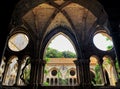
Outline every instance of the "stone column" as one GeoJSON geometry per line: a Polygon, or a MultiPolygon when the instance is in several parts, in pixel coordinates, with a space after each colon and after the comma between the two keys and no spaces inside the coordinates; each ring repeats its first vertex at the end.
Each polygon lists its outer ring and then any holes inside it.
{"type": "Polygon", "coordinates": [[[18,65],[17,76],[16,75],[15,85],[19,85],[20,77],[21,70],[22,60],[20,56],[17,61],[18,65]]]}
{"type": "Polygon", "coordinates": [[[107,83],[104,71],[103,70],[103,60],[101,59],[102,60],[97,63],[100,65],[100,69],[102,81],[103,85],[106,85],[107,83]]]}
{"type": "Polygon", "coordinates": [[[44,70],[46,62],[45,60],[41,59],[39,63],[39,67],[38,70],[39,68],[38,77],[38,82],[39,86],[42,86],[44,79],[44,70]]]}
{"type": "Polygon", "coordinates": [[[110,27],[112,28],[109,28],[112,39],[114,46],[116,54],[118,60],[119,66],[120,68],[120,23],[116,22],[117,21],[110,20],[110,27]]]}
{"type": "Polygon", "coordinates": [[[77,59],[79,60],[75,61],[75,64],[78,64],[76,65],[80,67],[77,67],[78,77],[80,77],[80,86],[84,89],[92,89],[91,78],[90,77],[90,73],[89,62],[91,62],[87,59],[77,59]]]}
{"type": "MultiPolygon", "coordinates": [[[[110,24],[110,29],[109,27],[110,32],[113,42],[116,54],[119,66],[120,69],[120,22],[119,21],[112,18],[109,18],[110,24]]],[[[117,85],[120,89],[120,79],[118,79],[117,85]]]]}
{"type": "MultiPolygon", "coordinates": [[[[82,76],[82,72],[80,70],[80,61],[79,60],[75,60],[74,62],[76,66],[76,71],[77,75],[76,73],[77,78],[77,82],[79,86],[81,82],[82,81],[80,77],[82,76]]],[[[69,85],[70,83],[70,79],[68,77],[69,85]]]]}
{"type": "MultiPolygon", "coordinates": [[[[5,66],[3,74],[2,82],[3,86],[4,84],[7,85],[5,83],[8,70],[10,62],[7,60],[5,60],[5,66]]],[[[7,58],[6,57],[6,59],[7,59],[7,58]]]]}
{"type": "Polygon", "coordinates": [[[110,64],[112,64],[114,76],[116,83],[116,85],[119,81],[118,82],[119,79],[116,67],[115,66],[115,60],[110,64]]]}
{"type": "Polygon", "coordinates": [[[31,78],[30,82],[30,86],[33,87],[30,89],[37,89],[38,87],[38,67],[39,63],[38,59],[34,60],[32,58],[31,63],[31,73],[30,80],[31,78]]]}

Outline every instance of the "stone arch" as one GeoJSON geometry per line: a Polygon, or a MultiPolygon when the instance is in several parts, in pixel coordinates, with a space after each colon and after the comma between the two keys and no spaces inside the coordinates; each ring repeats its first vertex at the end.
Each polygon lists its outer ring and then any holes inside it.
{"type": "Polygon", "coordinates": [[[64,35],[66,35],[64,36],[70,39],[70,42],[72,42],[72,44],[76,52],[77,57],[80,57],[82,55],[79,47],[78,44],[76,37],[70,30],[64,27],[60,27],[62,26],[58,27],[54,29],[46,35],[46,36],[43,41],[42,47],[40,52],[43,53],[41,55],[41,59],[43,59],[44,53],[45,51],[43,50],[45,50],[47,45],[51,39],[53,37],[57,35],[57,34],[61,34],[62,33],[64,35]],[[75,48],[76,47],[78,48],[75,48]]]}
{"type": "MultiPolygon", "coordinates": [[[[80,38],[78,37],[80,36],[82,32],[79,32],[81,30],[76,30],[76,33],[74,33],[75,28],[74,30],[72,27],[72,23],[70,23],[71,27],[69,25],[68,27],[64,26],[65,25],[59,26],[59,25],[54,28],[50,29],[51,31],[46,34],[44,39],[44,34],[43,34],[46,29],[44,29],[37,34],[37,35],[33,33],[34,34],[32,34],[32,30],[30,33],[35,36],[33,39],[34,39],[33,43],[35,43],[34,47],[39,45],[39,47],[35,47],[37,48],[32,50],[31,49],[31,55],[34,55],[33,58],[35,58],[35,61],[33,63],[33,69],[32,69],[35,73],[34,78],[33,76],[32,81],[31,83],[36,85],[33,85],[33,88],[35,88],[39,86],[39,80],[41,76],[39,78],[39,71],[40,73],[42,69],[41,66],[44,65],[44,61],[40,61],[43,60],[44,51],[47,44],[50,39],[49,40],[49,36],[51,39],[53,35],[57,34],[62,33],[68,36],[72,41],[75,47],[78,59],[78,60],[83,59],[83,61],[76,61],[80,63],[80,64],[84,64],[81,67],[83,71],[82,70],[83,74],[83,87],[87,87],[85,85],[90,83],[89,81],[89,73],[87,76],[87,73],[89,72],[89,68],[86,64],[89,62],[86,62],[85,64],[84,59],[88,60],[85,58],[87,54],[87,51],[91,52],[91,50],[87,50],[86,53],[86,55],[83,55],[83,54],[87,48],[85,45],[87,46],[90,44],[86,44],[81,47],[86,49],[81,49],[80,41],[82,43],[80,38]],[[40,40],[41,42],[40,44],[36,42],[36,40],[40,40]],[[39,55],[35,55],[37,52],[38,54],[39,55]],[[58,29],[59,29],[60,27],[60,30],[55,30],[58,29]],[[75,37],[77,36],[78,38],[75,37]],[[85,79],[87,79],[88,77],[88,80],[85,79]],[[62,27],[62,31],[61,29],[62,27]],[[34,52],[32,52],[33,50],[34,52]],[[85,77],[84,75],[85,73],[85,77]]],[[[95,23],[101,25],[106,25],[107,16],[106,13],[103,8],[102,5],[99,4],[98,1],[94,0],[88,1],[90,0],[81,1],[83,0],[72,0],[66,1],[66,0],[61,4],[59,5],[55,2],[53,2],[57,0],[43,0],[45,1],[39,0],[32,0],[28,1],[26,0],[22,0],[16,5],[15,12],[13,14],[12,23],[13,27],[19,25],[25,25],[26,27],[28,26],[24,20],[22,23],[23,17],[24,15],[32,9],[37,7],[39,5],[46,3],[56,8],[56,13],[58,13],[60,11],[65,7],[71,3],[75,3],[79,5],[84,7],[89,10],[94,14],[97,19],[95,23]],[[25,8],[22,8],[23,7],[25,8]]],[[[45,23],[46,27],[49,26],[51,19],[53,19],[52,16],[54,17],[55,14],[54,14],[48,19],[50,19],[49,22],[45,23]]],[[[28,52],[21,52],[19,56],[22,55],[28,52]]],[[[67,19],[69,21],[67,22],[72,22],[69,17],[69,15],[67,19]]],[[[84,36],[87,33],[85,32],[86,33],[81,35],[83,35],[82,41],[83,39],[84,40],[84,36]]],[[[67,14],[64,15],[67,17],[67,14]]],[[[29,49],[26,50],[30,51],[29,49]]],[[[91,30],[90,28],[89,32],[91,30]]],[[[83,40],[83,43],[85,42],[83,40]]],[[[78,19],[77,21],[79,21],[78,19]]],[[[99,55],[101,55],[100,53],[99,55]]],[[[79,65],[78,67],[80,67],[79,65]]],[[[84,30],[83,32],[84,33],[84,30]]],[[[87,42],[87,39],[86,40],[87,42]]]]}
{"type": "MultiPolygon", "coordinates": [[[[117,77],[114,76],[118,76],[117,75],[114,63],[112,57],[108,56],[110,55],[105,55],[103,58],[103,65],[104,71],[105,69],[108,75],[109,81],[111,83],[108,83],[112,86],[115,86],[117,81],[117,77]]],[[[106,78],[107,78],[107,77],[106,76],[106,78]]]]}
{"type": "Polygon", "coordinates": [[[28,55],[24,55],[22,59],[20,60],[19,67],[20,67],[18,71],[18,79],[17,84],[20,85],[25,85],[30,83],[30,79],[31,75],[30,77],[31,71],[31,61],[32,61],[30,56],[28,55]],[[25,76],[26,76],[26,77],[25,78],[25,76]]]}
{"type": "MultiPolygon", "coordinates": [[[[34,36],[32,32],[30,31],[29,33],[28,29],[23,26],[19,26],[14,28],[13,28],[9,34],[10,34],[7,39],[6,43],[7,45],[7,49],[4,55],[8,55],[8,52],[10,52],[9,56],[12,55],[20,55],[18,52],[25,53],[23,52],[27,51],[27,53],[23,55],[31,55],[32,56],[34,52],[34,48],[35,50],[34,45],[33,43],[35,38],[32,36],[34,36]],[[17,52],[13,51],[14,50],[10,50],[10,48],[8,46],[9,39],[13,36],[17,34],[21,34],[25,35],[28,39],[28,43],[25,48],[17,52]],[[30,50],[29,51],[28,53],[28,48],[29,49],[32,49],[30,50]]],[[[23,38],[22,36],[21,38],[23,38]]],[[[19,40],[18,38],[17,40],[19,40]]],[[[23,56],[22,54],[21,56],[23,56]]],[[[24,37],[24,39],[25,39],[25,38],[24,37]]]]}
{"type": "Polygon", "coordinates": [[[10,57],[4,71],[4,75],[2,80],[3,82],[2,81],[3,85],[11,86],[15,84],[16,80],[17,73],[18,67],[18,61],[17,63],[18,57],[14,55],[10,57]]]}
{"type": "Polygon", "coordinates": [[[93,74],[91,76],[91,81],[93,85],[103,85],[103,81],[104,81],[102,69],[100,61],[101,61],[99,57],[96,55],[92,55],[90,58],[90,65],[89,63],[90,67],[90,75],[91,73],[91,72],[94,73],[94,77],[93,79],[93,74]]]}

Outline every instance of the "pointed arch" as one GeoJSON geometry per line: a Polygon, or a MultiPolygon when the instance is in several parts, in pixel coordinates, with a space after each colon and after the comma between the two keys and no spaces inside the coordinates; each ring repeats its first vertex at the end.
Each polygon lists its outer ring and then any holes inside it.
{"type": "MultiPolygon", "coordinates": [[[[42,47],[44,48],[42,48],[40,54],[41,52],[41,59],[44,59],[45,53],[45,51],[48,46],[48,45],[51,41],[52,40],[59,35],[62,35],[67,38],[67,41],[68,39],[73,46],[76,52],[78,58],[79,55],[80,57],[79,52],[81,51],[77,50],[79,49],[74,47],[79,47],[77,43],[76,37],[75,36],[70,29],[65,28],[65,27],[60,26],[54,29],[48,33],[43,41],[42,47]]],[[[68,59],[70,58],[67,59],[63,58],[63,60],[61,59],[62,62],[66,60],[66,62],[65,66],[64,64],[57,66],[59,68],[58,75],[59,76],[59,72],[63,75],[61,76],[57,78],[59,82],[57,83],[59,83],[58,86],[63,85],[64,85],[63,82],[64,80],[65,84],[65,85],[70,86],[71,86],[68,80],[71,78],[69,77],[67,78],[65,74],[69,74],[67,70],[69,69],[67,68],[69,68],[67,63],[70,63],[68,62],[67,61],[67,60],[71,60],[70,64],[71,63],[70,65],[76,67],[73,61],[73,59],[68,59]],[[63,76],[65,77],[62,77],[63,76]]],[[[74,85],[73,83],[74,86],[78,84],[76,84],[74,85]]],[[[57,58],[56,60],[58,60],[57,58]]],[[[49,65],[49,62],[48,63],[49,65]]],[[[54,64],[55,66],[55,63],[54,64]]],[[[76,76],[75,77],[76,79],[76,76]]],[[[54,78],[53,79],[54,81],[54,78]]]]}
{"type": "Polygon", "coordinates": [[[53,38],[57,35],[61,34],[65,36],[65,37],[69,39],[69,40],[72,44],[76,52],[77,57],[80,58],[82,55],[82,53],[79,45],[77,41],[77,38],[76,37],[70,29],[60,26],[58,27],[57,27],[48,33],[45,37],[43,41],[42,48],[40,52],[41,54],[41,59],[43,59],[44,55],[45,50],[44,52],[45,48],[46,50],[47,45],[51,39],[52,38],[53,38]]]}

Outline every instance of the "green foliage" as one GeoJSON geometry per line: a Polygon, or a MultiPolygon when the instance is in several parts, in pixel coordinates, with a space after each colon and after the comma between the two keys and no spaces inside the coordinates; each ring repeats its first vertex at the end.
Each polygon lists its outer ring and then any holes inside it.
{"type": "Polygon", "coordinates": [[[45,86],[49,86],[50,84],[47,82],[43,82],[44,87],[45,86]]]}
{"type": "MultiPolygon", "coordinates": [[[[27,84],[29,83],[30,79],[30,68],[25,68],[23,76],[24,76],[24,79],[27,84]]],[[[26,66],[29,67],[31,65],[26,66]]]]}
{"type": "Polygon", "coordinates": [[[48,70],[45,69],[44,72],[47,76],[48,73],[48,70]]]}
{"type": "Polygon", "coordinates": [[[61,76],[62,75],[60,71],[61,70],[58,70],[57,75],[57,76],[59,80],[60,85],[67,85],[68,81],[67,79],[62,79],[61,76]]]}
{"type": "Polygon", "coordinates": [[[107,49],[108,51],[112,49],[114,47],[112,45],[110,46],[111,45],[107,46],[107,49]]]}
{"type": "Polygon", "coordinates": [[[102,82],[100,76],[100,67],[98,63],[95,67],[95,72],[96,74],[94,79],[96,83],[97,84],[101,84],[102,82]]]}
{"type": "Polygon", "coordinates": [[[95,67],[95,71],[96,73],[100,71],[100,67],[98,63],[95,67]]]}
{"type": "Polygon", "coordinates": [[[46,51],[46,58],[76,58],[76,54],[72,52],[68,51],[65,51],[61,52],[55,49],[48,47],[46,51]]]}
{"type": "Polygon", "coordinates": [[[50,60],[51,59],[46,57],[45,60],[47,64],[50,60]]]}
{"type": "MultiPolygon", "coordinates": [[[[113,47],[113,45],[109,45],[108,47],[107,45],[107,49],[108,51],[112,49],[113,47]]],[[[109,37],[106,37],[106,41],[111,41],[109,37]]]]}
{"type": "Polygon", "coordinates": [[[61,77],[61,73],[60,70],[58,70],[57,75],[58,79],[59,78],[61,77]]]}
{"type": "Polygon", "coordinates": [[[65,79],[59,78],[59,81],[60,85],[67,85],[68,81],[69,80],[65,79]]]}
{"type": "Polygon", "coordinates": [[[104,63],[103,68],[106,68],[104,67],[111,64],[111,62],[110,58],[106,58],[104,63]]]}
{"type": "Polygon", "coordinates": [[[110,58],[107,58],[105,61],[109,64],[111,64],[110,58]]]}
{"type": "Polygon", "coordinates": [[[27,59],[26,57],[26,62],[24,68],[23,66],[22,72],[20,76],[21,79],[25,84],[29,84],[30,80],[30,76],[31,66],[30,61],[31,63],[29,56],[27,59]]]}
{"type": "Polygon", "coordinates": [[[118,59],[116,59],[115,67],[116,67],[118,73],[118,77],[120,80],[120,70],[119,66],[118,59]]]}
{"type": "Polygon", "coordinates": [[[70,70],[67,70],[66,77],[69,77],[70,73],[70,70]]]}
{"type": "Polygon", "coordinates": [[[73,52],[67,51],[63,51],[62,53],[65,59],[66,58],[76,58],[76,56],[73,52]]]}
{"type": "Polygon", "coordinates": [[[46,53],[46,57],[49,58],[62,58],[63,57],[62,53],[55,49],[49,48],[48,46],[46,53]]]}

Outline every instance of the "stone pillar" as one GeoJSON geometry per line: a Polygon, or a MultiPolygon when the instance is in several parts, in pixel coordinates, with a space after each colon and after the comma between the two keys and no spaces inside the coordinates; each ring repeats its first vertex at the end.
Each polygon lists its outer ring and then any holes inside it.
{"type": "Polygon", "coordinates": [[[38,67],[39,63],[38,59],[35,60],[31,59],[31,73],[30,80],[31,78],[30,83],[31,89],[37,89],[38,87],[38,67]]]}
{"type": "Polygon", "coordinates": [[[87,59],[79,59],[75,61],[75,64],[80,67],[77,67],[78,77],[80,77],[80,86],[84,89],[92,89],[91,78],[90,77],[90,73],[89,62],[91,62],[87,59]]]}
{"type": "Polygon", "coordinates": [[[102,81],[103,85],[106,85],[107,83],[104,71],[103,70],[103,60],[101,59],[102,60],[97,63],[100,65],[100,69],[102,81]]]}
{"type": "Polygon", "coordinates": [[[114,77],[116,81],[116,85],[117,84],[120,82],[119,79],[116,67],[115,66],[115,60],[111,63],[113,68],[114,77]]]}
{"type": "MultiPolygon", "coordinates": [[[[82,80],[81,79],[83,78],[79,78],[83,75],[82,74],[80,71],[80,61],[79,60],[75,60],[74,62],[76,66],[76,71],[77,75],[76,73],[77,78],[77,82],[79,86],[82,80]]],[[[70,79],[68,77],[69,85],[70,83],[70,79]]]]}
{"type": "MultiPolygon", "coordinates": [[[[3,86],[5,83],[8,70],[10,62],[7,60],[5,60],[5,66],[3,74],[2,82],[3,86]]],[[[6,57],[6,59],[7,59],[7,58],[6,57]]]]}
{"type": "MultiPolygon", "coordinates": [[[[110,24],[110,29],[109,27],[110,32],[113,42],[116,54],[118,61],[119,67],[120,69],[120,22],[111,18],[109,18],[110,24]]],[[[120,89],[120,79],[118,79],[117,85],[120,89]]]]}
{"type": "Polygon", "coordinates": [[[15,85],[19,85],[20,78],[21,68],[22,63],[22,59],[19,59],[22,57],[19,57],[17,61],[18,65],[17,75],[16,78],[15,85]]]}
{"type": "Polygon", "coordinates": [[[110,25],[111,29],[110,27],[110,32],[114,46],[116,54],[118,60],[119,66],[120,68],[120,23],[116,22],[117,21],[110,20],[110,25]]]}
{"type": "Polygon", "coordinates": [[[39,63],[39,72],[38,75],[39,73],[38,79],[38,83],[40,87],[43,83],[44,79],[44,70],[46,62],[45,60],[41,59],[39,63]]]}

